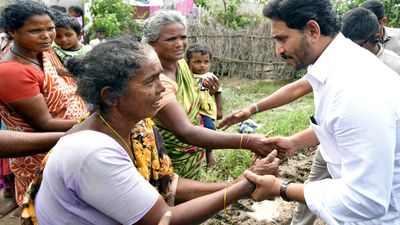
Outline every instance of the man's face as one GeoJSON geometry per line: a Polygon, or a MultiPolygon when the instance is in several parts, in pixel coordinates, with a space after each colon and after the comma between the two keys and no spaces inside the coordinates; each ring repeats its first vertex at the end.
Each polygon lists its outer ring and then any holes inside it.
{"type": "Polygon", "coordinates": [[[286,63],[290,65],[294,71],[297,71],[305,68],[312,63],[310,62],[311,52],[311,46],[306,36],[302,30],[292,29],[286,26],[285,22],[277,20],[272,21],[272,28],[271,32],[276,44],[276,54],[281,56],[286,62],[286,63]]]}

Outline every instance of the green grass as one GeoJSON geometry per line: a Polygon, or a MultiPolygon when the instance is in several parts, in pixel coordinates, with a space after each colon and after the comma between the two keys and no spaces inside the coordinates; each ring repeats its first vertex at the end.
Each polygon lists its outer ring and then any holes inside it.
{"type": "MultiPolygon", "coordinates": [[[[251,119],[263,126],[257,130],[257,133],[272,136],[280,135],[285,136],[291,135],[308,127],[309,125],[309,116],[313,115],[314,111],[313,100],[312,93],[287,105],[274,109],[270,110],[254,115],[251,119]]],[[[234,109],[244,107],[256,102],[271,94],[288,82],[275,82],[248,80],[238,80],[222,79],[221,82],[223,85],[223,97],[224,101],[223,106],[224,115],[226,115],[234,109]]],[[[251,159],[252,153],[247,150],[214,150],[214,154],[217,160],[217,167],[203,172],[201,180],[211,182],[225,180],[231,180],[239,176],[246,169],[250,167],[252,163],[251,159]]],[[[230,132],[238,133],[238,126],[234,125],[226,131],[230,132]]]]}

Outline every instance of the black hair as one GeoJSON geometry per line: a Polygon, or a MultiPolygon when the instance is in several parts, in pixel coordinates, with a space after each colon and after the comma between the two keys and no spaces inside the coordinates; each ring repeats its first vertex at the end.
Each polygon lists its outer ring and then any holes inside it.
{"type": "Polygon", "coordinates": [[[211,61],[212,57],[212,54],[208,47],[206,45],[198,44],[193,44],[187,49],[186,56],[187,61],[189,62],[191,58],[194,53],[201,53],[199,54],[204,55],[208,54],[211,61]]]}
{"type": "Polygon", "coordinates": [[[101,32],[105,33],[106,31],[106,29],[104,28],[97,28],[95,29],[96,33],[101,32]]]}
{"type": "Polygon", "coordinates": [[[385,17],[385,8],[383,2],[376,0],[370,0],[361,4],[360,7],[367,9],[374,13],[378,19],[379,20],[380,20],[385,17]]]}
{"type": "Polygon", "coordinates": [[[83,11],[81,7],[77,6],[71,6],[67,9],[72,9],[73,10],[78,14],[80,15],[78,16],[83,16],[83,11]]]}
{"type": "Polygon", "coordinates": [[[75,17],[65,14],[58,14],[55,18],[54,22],[56,28],[72,28],[76,33],[78,36],[81,32],[81,27],[78,21],[75,17]]]}
{"type": "Polygon", "coordinates": [[[0,26],[3,27],[5,32],[8,33],[16,30],[22,27],[29,18],[36,15],[48,15],[53,21],[54,17],[50,9],[43,4],[38,2],[26,0],[18,0],[4,7],[1,13],[0,26]]]}
{"type": "Polygon", "coordinates": [[[59,11],[65,13],[67,12],[66,8],[62,6],[58,5],[52,5],[51,7],[50,5],[50,10],[51,8],[54,12],[54,10],[59,11]]]}
{"type": "Polygon", "coordinates": [[[368,10],[364,8],[359,7],[351,10],[344,14],[342,18],[342,32],[344,36],[352,40],[361,40],[368,41],[374,44],[378,42],[378,40],[375,36],[379,31],[380,27],[378,19],[375,14],[368,10]]]}
{"type": "Polygon", "coordinates": [[[83,57],[72,57],[66,62],[66,66],[70,72],[77,77],[77,91],[80,96],[88,102],[100,106],[100,110],[104,110],[105,105],[101,96],[101,91],[104,87],[108,86],[112,88],[112,97],[122,96],[126,92],[128,83],[129,80],[136,76],[137,72],[148,57],[151,51],[153,51],[155,56],[156,54],[153,49],[148,45],[133,40],[132,37],[124,37],[112,40],[111,40],[106,43],[101,43],[94,48],[83,57]]]}
{"type": "Polygon", "coordinates": [[[321,30],[321,34],[325,36],[335,36],[340,30],[340,22],[329,0],[269,0],[263,10],[263,15],[268,18],[272,20],[279,20],[284,21],[288,28],[302,30],[306,27],[308,20],[315,20],[319,25],[321,30]]]}

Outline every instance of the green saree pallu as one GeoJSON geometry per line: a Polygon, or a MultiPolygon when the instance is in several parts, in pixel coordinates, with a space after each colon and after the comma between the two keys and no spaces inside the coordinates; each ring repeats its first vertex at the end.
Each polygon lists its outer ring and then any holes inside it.
{"type": "MultiPolygon", "coordinates": [[[[155,119],[154,121],[163,137],[165,142],[165,146],[172,161],[174,171],[182,177],[190,179],[198,179],[200,170],[201,162],[204,157],[204,149],[182,142],[159,121],[155,119]]],[[[183,59],[178,61],[179,67],[177,73],[176,80],[178,88],[176,95],[176,99],[189,118],[189,119],[193,125],[202,125],[199,110],[201,105],[201,101],[199,93],[199,88],[185,60],[183,59]]]]}

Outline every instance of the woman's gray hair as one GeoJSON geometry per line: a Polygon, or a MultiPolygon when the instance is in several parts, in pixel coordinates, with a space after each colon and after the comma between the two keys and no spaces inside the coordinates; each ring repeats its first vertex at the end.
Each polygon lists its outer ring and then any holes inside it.
{"type": "Polygon", "coordinates": [[[161,10],[159,11],[158,11],[149,18],[146,21],[143,29],[144,33],[143,41],[147,43],[152,43],[157,41],[160,36],[161,31],[169,24],[178,23],[182,24],[185,30],[187,30],[187,23],[186,19],[180,12],[173,10],[161,10]]]}
{"type": "Polygon", "coordinates": [[[111,95],[114,97],[122,96],[126,93],[129,80],[136,76],[138,71],[148,59],[152,53],[156,54],[153,48],[147,44],[137,42],[128,37],[124,37],[112,40],[111,40],[106,43],[101,43],[83,57],[72,57],[67,62],[67,67],[70,72],[77,77],[78,93],[83,99],[92,104],[99,105],[102,111],[105,106],[100,92],[103,88],[108,86],[112,88],[111,95]]]}

